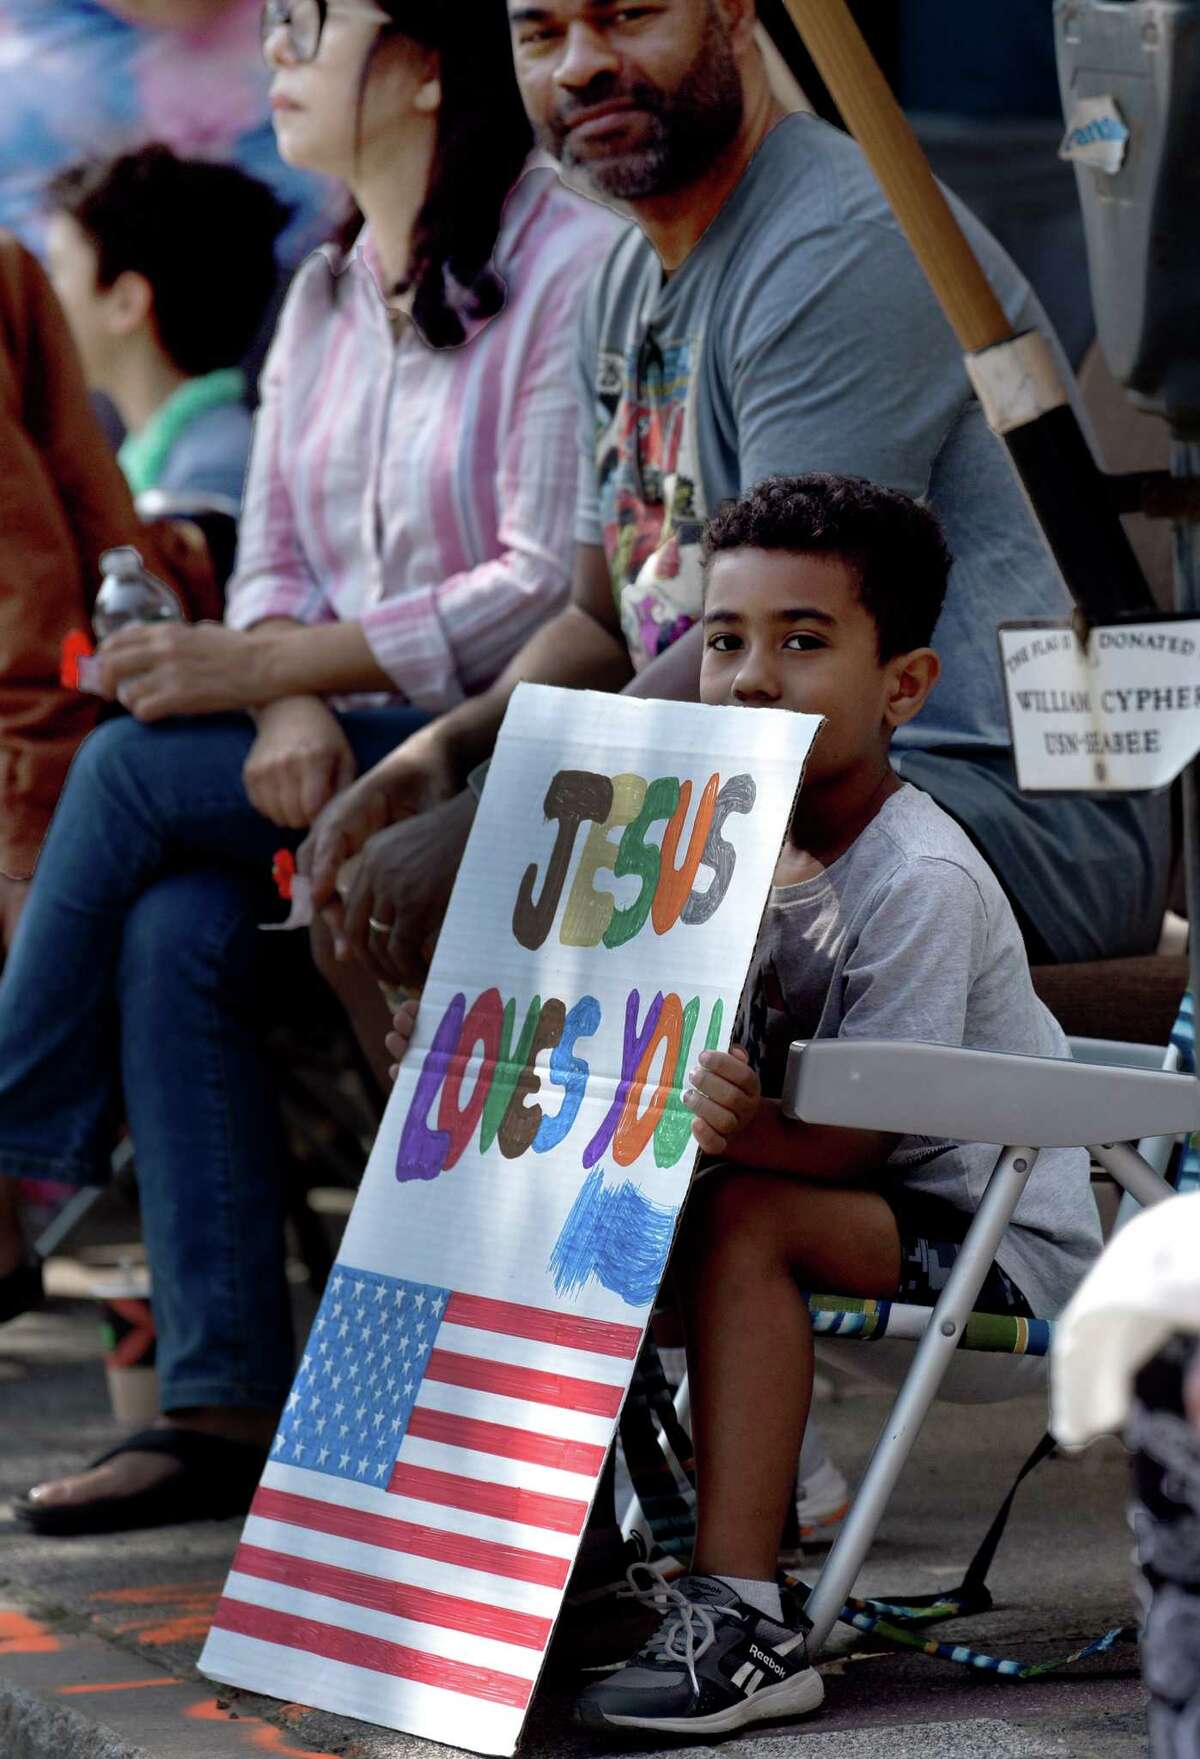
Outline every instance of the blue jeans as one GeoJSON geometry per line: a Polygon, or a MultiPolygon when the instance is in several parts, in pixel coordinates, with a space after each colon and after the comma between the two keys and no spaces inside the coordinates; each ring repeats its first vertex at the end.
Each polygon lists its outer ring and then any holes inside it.
{"type": "MultiPolygon", "coordinates": [[[[75,760],[44,846],[24,913],[0,982],[0,1172],[84,1184],[105,1182],[116,1129],[124,1114],[135,1146],[145,1243],[151,1268],[162,1409],[217,1405],[274,1408],[285,1398],[293,1367],[289,1305],[284,1272],[283,1132],[263,1045],[259,923],[272,914],[271,860],[276,849],[300,841],[256,813],[240,778],[255,733],[247,716],[230,715],[144,726],[127,717],[105,724],[86,741],[75,760]]],[[[413,708],[353,710],[339,716],[361,770],[373,765],[429,718],[413,708]]]]}

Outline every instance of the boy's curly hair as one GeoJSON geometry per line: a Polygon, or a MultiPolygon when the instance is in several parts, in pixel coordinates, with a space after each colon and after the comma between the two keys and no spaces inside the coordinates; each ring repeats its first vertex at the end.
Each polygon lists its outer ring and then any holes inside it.
{"type": "Polygon", "coordinates": [[[861,602],[876,623],[881,661],[930,643],[943,605],[952,560],[937,516],[909,496],[856,477],[811,472],[801,476],[768,478],[719,509],[706,528],[703,545],[706,563],[719,553],[743,548],[825,555],[842,560],[856,574],[861,602]]]}

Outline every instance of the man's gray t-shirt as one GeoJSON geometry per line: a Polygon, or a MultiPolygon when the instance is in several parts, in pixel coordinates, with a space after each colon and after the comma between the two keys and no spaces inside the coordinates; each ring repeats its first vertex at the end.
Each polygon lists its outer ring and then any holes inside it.
{"type": "MultiPolygon", "coordinates": [[[[674,642],[701,614],[701,527],[722,502],[769,476],[818,470],[862,476],[926,499],[942,520],[956,563],[935,640],[945,672],[921,715],[895,736],[895,759],[970,828],[1059,959],[1138,950],[1157,939],[1165,861],[1137,803],[1076,800],[1023,804],[1015,795],[995,630],[1000,620],[1063,616],[1071,603],[999,440],[991,433],[964,371],[961,351],[855,142],[811,116],[797,115],[776,125],[698,245],[670,278],[637,227],[620,238],[594,283],[583,314],[579,367],[581,463],[577,539],[605,549],[624,635],[638,669],[674,642]],[[1057,877],[1064,856],[1074,875],[1068,888],[1057,877]]],[[[957,212],[1014,328],[1049,327],[1026,282],[988,232],[958,205],[957,212]]]]}
{"type": "MultiPolygon", "coordinates": [[[[768,1094],[779,1094],[789,1044],[795,1039],[836,1037],[928,1042],[1022,1055],[1068,1056],[1068,1046],[1059,1026],[1035,994],[1016,921],[993,873],[957,824],[923,792],[907,785],[893,795],[845,853],[814,879],[772,890],[750,973],[746,1043],[768,1094]]],[[[1043,1150],[996,1256],[1039,1317],[1052,1317],[1062,1308],[1101,1247],[1086,1150],[1043,1150]]],[[[934,1196],[965,1212],[976,1211],[1000,1147],[904,1137],[889,1160],[888,1172],[914,1191],[934,1196]]]]}

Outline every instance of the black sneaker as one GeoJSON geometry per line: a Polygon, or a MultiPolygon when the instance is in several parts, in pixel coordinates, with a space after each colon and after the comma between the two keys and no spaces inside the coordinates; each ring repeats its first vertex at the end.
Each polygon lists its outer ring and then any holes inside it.
{"type": "Polygon", "coordinates": [[[680,1734],[723,1734],[760,1721],[796,1716],[818,1708],[824,1695],[821,1677],[808,1663],[804,1633],[776,1622],[741,1600],[731,1588],[715,1577],[690,1575],[670,1584],[649,1566],[639,1565],[629,1570],[630,1591],[662,1614],[659,1629],[618,1673],[588,1687],[577,1702],[577,1719],[592,1730],[641,1729],[680,1734]]]}

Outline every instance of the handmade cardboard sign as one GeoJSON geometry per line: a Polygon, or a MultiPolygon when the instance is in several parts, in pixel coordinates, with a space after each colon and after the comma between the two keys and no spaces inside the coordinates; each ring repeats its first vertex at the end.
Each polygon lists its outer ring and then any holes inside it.
{"type": "Polygon", "coordinates": [[[405,1058],[200,1663],[212,1678],[485,1753],[514,1752],[650,1312],[695,1157],[682,1087],[700,1049],[726,1047],[800,775],[819,720],[783,712],[662,703],[521,686],[508,712],[405,1058]]]}
{"type": "Polygon", "coordinates": [[[1143,622],[1092,626],[1085,643],[1071,622],[1002,625],[999,640],[1019,788],[1031,792],[1137,792],[1166,787],[1200,749],[1200,619],[1164,616],[1143,622]]]}

